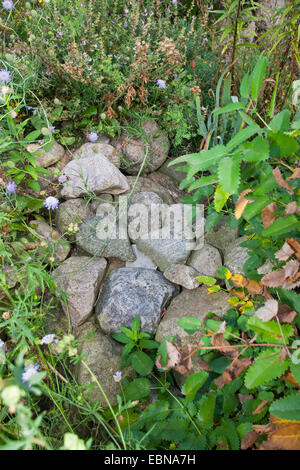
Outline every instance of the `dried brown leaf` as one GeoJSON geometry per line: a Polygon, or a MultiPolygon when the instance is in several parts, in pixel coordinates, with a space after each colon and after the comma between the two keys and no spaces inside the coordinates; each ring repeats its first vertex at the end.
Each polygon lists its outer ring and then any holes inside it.
{"type": "Polygon", "coordinates": [[[284,269],[279,269],[281,270],[275,270],[271,272],[266,274],[261,280],[262,284],[268,287],[281,287],[285,280],[285,274],[284,269]]]}
{"type": "Polygon", "coordinates": [[[275,180],[279,186],[280,186],[285,189],[290,193],[288,194],[293,194],[293,190],[292,189],[289,185],[284,179],[278,166],[272,171],[275,180]]]}
{"type": "Polygon", "coordinates": [[[290,424],[280,428],[271,434],[269,438],[270,443],[280,449],[287,450],[300,450],[300,424],[290,424]]]}
{"type": "Polygon", "coordinates": [[[283,304],[279,306],[278,313],[278,318],[281,324],[282,323],[293,323],[297,315],[297,313],[296,312],[292,310],[290,306],[286,304],[283,304]]]}
{"type": "Polygon", "coordinates": [[[268,227],[275,221],[276,217],[274,214],[274,213],[276,210],[276,203],[271,203],[262,210],[261,215],[263,225],[266,229],[268,227]]]}
{"type": "Polygon", "coordinates": [[[243,191],[242,192],[237,201],[234,214],[236,219],[238,219],[242,216],[247,204],[253,202],[253,200],[246,199],[245,196],[251,192],[253,191],[251,189],[247,189],[243,191]]]}
{"type": "Polygon", "coordinates": [[[254,431],[250,431],[244,436],[241,442],[241,450],[246,450],[252,447],[254,445],[257,440],[259,436],[259,434],[254,431]]]}
{"type": "Polygon", "coordinates": [[[300,178],[300,168],[296,168],[293,172],[293,174],[289,177],[286,179],[288,180],[300,178]]]}
{"type": "Polygon", "coordinates": [[[290,246],[293,250],[298,259],[300,259],[300,243],[296,240],[293,238],[290,238],[286,239],[286,241],[290,246]]]}
{"type": "Polygon", "coordinates": [[[252,415],[260,414],[261,412],[265,407],[269,401],[270,400],[264,399],[261,403],[261,404],[257,406],[257,407],[252,413],[252,415]]]}
{"type": "Polygon", "coordinates": [[[296,260],[291,260],[285,265],[283,269],[284,269],[286,278],[293,278],[297,273],[298,272],[300,263],[296,260]]]}
{"type": "Polygon", "coordinates": [[[278,310],[278,304],[277,300],[273,299],[269,299],[271,300],[267,300],[264,306],[260,308],[255,312],[255,316],[256,316],[264,322],[269,321],[277,314],[278,310]]]}
{"type": "Polygon", "coordinates": [[[212,336],[211,341],[213,346],[217,347],[220,352],[226,356],[232,358],[236,357],[238,353],[236,349],[232,347],[229,346],[231,346],[229,342],[225,339],[222,333],[217,333],[212,336]]]}
{"type": "Polygon", "coordinates": [[[288,215],[300,213],[300,206],[297,206],[297,205],[296,201],[291,201],[293,202],[288,203],[285,209],[284,215],[288,215]]]}
{"type": "Polygon", "coordinates": [[[276,260],[277,259],[281,261],[286,261],[293,253],[294,255],[294,251],[290,245],[286,242],[285,242],[281,249],[275,253],[276,260]]]}

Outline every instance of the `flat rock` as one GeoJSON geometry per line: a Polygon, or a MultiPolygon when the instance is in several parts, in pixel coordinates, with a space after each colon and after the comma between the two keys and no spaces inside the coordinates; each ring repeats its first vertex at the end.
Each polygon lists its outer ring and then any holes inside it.
{"type": "Polygon", "coordinates": [[[86,201],[80,198],[68,200],[60,204],[56,212],[55,216],[55,220],[56,226],[59,232],[66,235],[69,239],[73,239],[76,237],[67,233],[70,224],[79,224],[87,218],[93,215],[92,209],[90,204],[86,201]]]}
{"type": "MultiPolygon", "coordinates": [[[[135,257],[131,247],[127,232],[127,228],[121,222],[119,227],[118,222],[114,217],[112,213],[108,213],[108,222],[102,215],[89,217],[80,225],[79,230],[76,234],[76,244],[91,255],[102,256],[106,258],[114,257],[124,261],[134,261],[135,257]]],[[[99,213],[99,205],[96,213],[99,213]]]]}
{"type": "Polygon", "coordinates": [[[37,237],[44,240],[49,243],[47,245],[53,249],[53,257],[56,262],[60,262],[64,261],[67,257],[70,251],[71,247],[69,243],[64,239],[61,236],[57,231],[53,229],[45,222],[41,220],[32,220],[29,225],[35,230],[37,237]]]}
{"type": "Polygon", "coordinates": [[[120,330],[120,326],[130,327],[135,316],[140,316],[141,320],[141,330],[155,333],[159,323],[162,311],[177,290],[175,286],[165,279],[162,274],[151,269],[135,268],[121,268],[112,271],[105,284],[96,307],[97,318],[101,328],[105,333],[112,334],[120,330]]]}
{"type": "Polygon", "coordinates": [[[157,270],[157,265],[152,261],[150,257],[147,256],[138,250],[135,244],[132,244],[132,249],[136,257],[136,260],[132,262],[128,261],[126,263],[126,267],[139,268],[144,268],[157,270]]]}
{"type": "Polygon", "coordinates": [[[112,163],[118,168],[120,167],[120,158],[117,153],[115,148],[107,143],[97,143],[99,142],[93,143],[89,142],[84,144],[78,149],[74,153],[75,159],[84,158],[91,156],[99,155],[103,155],[112,163]]]}
{"type": "Polygon", "coordinates": [[[248,253],[247,248],[239,246],[239,245],[247,240],[246,236],[237,239],[229,246],[225,252],[224,259],[224,265],[230,270],[232,274],[238,273],[243,274],[243,266],[249,257],[248,253]]]}
{"type": "Polygon", "coordinates": [[[187,289],[194,289],[200,286],[200,282],[196,280],[196,276],[200,274],[192,267],[180,264],[173,264],[167,268],[167,270],[163,273],[165,278],[174,283],[184,287],[187,289]]]}
{"type": "Polygon", "coordinates": [[[119,171],[117,167],[108,160],[104,155],[99,154],[95,154],[74,160],[70,161],[65,167],[62,172],[68,177],[68,181],[63,186],[61,193],[66,199],[73,198],[77,198],[89,192],[95,193],[97,195],[102,193],[115,194],[120,194],[130,190],[125,176],[119,171]]]}
{"type": "Polygon", "coordinates": [[[187,263],[190,266],[197,270],[199,274],[213,277],[217,277],[217,273],[218,267],[222,265],[222,259],[220,253],[218,249],[208,244],[204,244],[204,246],[198,250],[193,251],[187,263]]]}
{"type": "Polygon", "coordinates": [[[230,307],[227,301],[230,298],[228,294],[222,291],[216,292],[218,293],[208,294],[206,286],[202,286],[197,289],[191,290],[184,289],[178,296],[173,299],[158,327],[155,340],[161,342],[168,336],[175,336],[175,343],[179,346],[185,346],[188,344],[197,344],[201,336],[201,332],[198,331],[191,335],[185,332],[182,328],[178,326],[178,320],[187,316],[191,316],[203,320],[208,312],[213,312],[218,316],[222,317],[230,307]]]}
{"type": "Polygon", "coordinates": [[[101,281],[104,275],[107,264],[106,260],[102,258],[78,257],[70,257],[55,270],[52,274],[58,287],[56,295],[60,295],[62,291],[65,297],[61,299],[62,306],[73,327],[75,327],[83,323],[89,318],[92,313],[93,309],[99,290],[101,281]]]}
{"type": "Polygon", "coordinates": [[[36,162],[37,166],[44,168],[46,168],[58,162],[63,156],[65,152],[64,148],[59,144],[56,142],[54,142],[50,150],[46,152],[43,148],[43,147],[38,148],[38,152],[42,155],[35,155],[36,162]]]}
{"type": "MultiPolygon", "coordinates": [[[[121,370],[121,359],[122,345],[117,343],[108,337],[97,327],[95,331],[95,325],[91,320],[80,327],[80,332],[75,339],[81,342],[78,348],[79,354],[84,354],[84,361],[99,382],[111,405],[114,406],[117,404],[117,395],[121,394],[120,383],[116,383],[113,378],[116,372],[121,370]],[[92,336],[86,339],[88,334],[92,336]]],[[[108,404],[93,377],[81,361],[75,367],[74,374],[80,386],[95,384],[94,387],[84,392],[86,399],[91,402],[96,402],[104,408],[108,408],[108,404]]],[[[122,381],[126,376],[131,380],[135,379],[136,374],[131,367],[122,368],[122,381]]]]}
{"type": "Polygon", "coordinates": [[[223,217],[219,223],[210,231],[205,234],[205,241],[209,244],[219,249],[224,256],[225,251],[228,247],[234,240],[238,238],[239,231],[238,227],[234,229],[230,228],[227,224],[227,218],[223,217]]]}

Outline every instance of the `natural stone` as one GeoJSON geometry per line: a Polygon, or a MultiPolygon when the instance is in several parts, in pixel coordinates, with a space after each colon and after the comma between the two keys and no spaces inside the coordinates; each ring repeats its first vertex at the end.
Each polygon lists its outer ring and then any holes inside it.
{"type": "Polygon", "coordinates": [[[179,203],[183,197],[184,196],[184,192],[179,189],[178,184],[174,183],[173,181],[168,175],[164,174],[159,170],[159,171],[154,172],[149,174],[148,177],[153,181],[161,185],[165,190],[167,192],[170,194],[174,202],[175,203],[179,203]]]}
{"type": "Polygon", "coordinates": [[[238,227],[233,229],[227,225],[227,218],[223,217],[215,227],[211,230],[205,234],[205,241],[209,244],[217,248],[221,251],[223,255],[226,249],[238,236],[238,227]]]}
{"type": "Polygon", "coordinates": [[[167,269],[164,273],[164,277],[173,283],[180,285],[188,289],[194,289],[200,286],[200,282],[195,279],[199,273],[192,267],[180,264],[173,264],[167,268],[167,269]]]}
{"type": "Polygon", "coordinates": [[[128,261],[126,263],[126,267],[139,268],[144,268],[157,270],[157,265],[152,261],[150,257],[147,256],[138,250],[135,244],[131,245],[135,256],[136,256],[136,260],[132,262],[128,261]]]}
{"type": "Polygon", "coordinates": [[[60,160],[63,156],[65,152],[64,148],[59,144],[56,142],[54,142],[50,150],[46,152],[42,146],[38,148],[37,153],[40,153],[40,155],[35,155],[35,158],[37,166],[44,168],[46,168],[54,164],[60,160]]]}
{"type": "MultiPolygon", "coordinates": [[[[81,360],[75,367],[75,376],[80,386],[89,385],[89,389],[84,392],[85,396],[89,401],[96,402],[104,408],[108,408],[108,404],[101,390],[85,365],[86,364],[101,385],[102,389],[106,396],[111,406],[117,405],[117,397],[120,393],[120,384],[114,381],[113,377],[117,371],[121,371],[121,358],[122,346],[105,335],[98,327],[95,332],[95,325],[91,320],[80,328],[80,332],[76,339],[81,342],[78,348],[78,353],[84,355],[84,364],[81,360]],[[95,386],[91,389],[91,384],[95,386]],[[87,338],[88,333],[91,337],[87,338]]],[[[122,381],[126,376],[132,381],[136,375],[132,367],[126,367],[122,369],[122,381]]]]}
{"type": "Polygon", "coordinates": [[[187,173],[183,171],[179,171],[177,168],[183,165],[180,163],[173,165],[169,166],[172,160],[170,159],[169,159],[164,162],[164,164],[160,167],[159,172],[164,174],[171,178],[171,179],[177,183],[181,183],[185,178],[187,173]]]}
{"type": "Polygon", "coordinates": [[[155,332],[159,323],[162,311],[176,291],[176,287],[164,278],[162,274],[152,269],[134,268],[121,268],[112,271],[105,284],[96,307],[96,313],[101,329],[106,333],[110,334],[119,331],[121,325],[130,328],[134,317],[139,316],[141,320],[141,331],[155,332]]]}
{"type": "Polygon", "coordinates": [[[56,262],[60,262],[64,261],[67,257],[70,251],[71,247],[69,243],[61,237],[59,233],[55,230],[50,227],[47,223],[41,220],[34,220],[30,222],[30,226],[34,229],[38,238],[41,238],[47,242],[49,246],[53,249],[53,257],[56,262]]]}
{"type": "Polygon", "coordinates": [[[67,234],[70,224],[79,224],[87,218],[93,215],[90,205],[88,202],[80,198],[76,199],[71,199],[64,202],[60,204],[56,212],[55,220],[56,226],[60,233],[65,234],[71,239],[75,239],[74,235],[67,234]]]}
{"type": "Polygon", "coordinates": [[[100,143],[85,143],[78,149],[74,152],[74,156],[76,159],[89,157],[88,156],[103,155],[112,163],[119,168],[120,166],[120,158],[117,153],[115,148],[107,143],[100,143]]]}
{"type": "Polygon", "coordinates": [[[190,267],[191,266],[196,270],[197,270],[199,274],[213,277],[217,277],[217,273],[218,267],[222,265],[222,259],[218,249],[208,244],[204,244],[204,245],[201,249],[193,251],[187,263],[190,267]]]}
{"type": "Polygon", "coordinates": [[[137,178],[133,176],[128,176],[127,181],[130,187],[130,188],[125,194],[131,194],[143,192],[153,192],[157,194],[161,198],[165,204],[173,204],[174,201],[170,193],[165,190],[165,188],[155,181],[149,178],[141,177],[137,178]]]}
{"type": "Polygon", "coordinates": [[[99,154],[95,154],[69,162],[63,170],[63,173],[68,177],[68,181],[63,186],[61,192],[62,196],[68,199],[82,196],[88,192],[94,193],[97,195],[102,193],[115,194],[119,194],[130,190],[125,176],[103,155],[99,154]]]}
{"type": "MultiPolygon", "coordinates": [[[[106,217],[103,212],[100,216],[92,216],[87,219],[80,225],[79,230],[76,234],[76,242],[81,248],[91,255],[102,256],[106,258],[115,257],[125,261],[134,261],[135,257],[131,247],[127,232],[127,227],[120,222],[120,226],[112,211],[109,203],[108,205],[106,217]]],[[[101,208],[99,205],[96,213],[100,213],[100,209],[104,209],[105,204],[101,204],[101,208]]]]}
{"type": "Polygon", "coordinates": [[[247,240],[246,236],[237,239],[229,246],[225,252],[224,261],[224,265],[229,269],[231,273],[235,274],[237,273],[244,274],[243,267],[245,263],[249,258],[249,256],[247,248],[239,246],[239,245],[247,240]]]}
{"type": "Polygon", "coordinates": [[[104,275],[107,263],[105,259],[101,258],[79,257],[70,257],[55,270],[52,273],[57,285],[57,295],[61,295],[62,290],[63,296],[61,303],[66,314],[70,319],[71,324],[74,328],[86,321],[92,313],[94,305],[99,289],[101,281],[104,275]]]}
{"type": "Polygon", "coordinates": [[[164,204],[161,198],[155,192],[142,192],[138,193],[135,193],[130,197],[128,205],[128,234],[130,239],[134,242],[144,234],[149,232],[152,228],[157,229],[161,228],[164,216],[164,204]]]}

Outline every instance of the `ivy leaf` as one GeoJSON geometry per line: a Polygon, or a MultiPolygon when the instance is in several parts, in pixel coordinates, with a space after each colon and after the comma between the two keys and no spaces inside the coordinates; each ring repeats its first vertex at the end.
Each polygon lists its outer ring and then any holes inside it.
{"type": "Polygon", "coordinates": [[[225,191],[230,194],[234,194],[237,193],[240,181],[240,167],[241,161],[238,155],[233,157],[235,158],[227,157],[224,158],[220,161],[218,171],[219,179],[220,183],[225,191]]]}
{"type": "Polygon", "coordinates": [[[286,359],[281,361],[281,350],[273,348],[269,348],[258,355],[254,364],[248,368],[245,378],[245,386],[249,389],[255,388],[276,378],[277,378],[283,374],[289,365],[289,361],[286,359]]]}

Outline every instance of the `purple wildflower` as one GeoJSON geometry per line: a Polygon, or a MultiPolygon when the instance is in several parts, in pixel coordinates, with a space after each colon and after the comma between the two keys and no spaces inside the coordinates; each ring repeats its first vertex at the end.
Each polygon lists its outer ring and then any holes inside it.
{"type": "Polygon", "coordinates": [[[41,342],[42,345],[45,344],[47,345],[53,343],[55,340],[56,335],[54,334],[49,334],[45,335],[42,339],[41,342]]]}
{"type": "Polygon", "coordinates": [[[12,181],[13,182],[9,182],[6,186],[6,189],[8,194],[13,194],[15,193],[17,188],[17,184],[16,183],[12,181]]]}
{"type": "Polygon", "coordinates": [[[96,132],[92,132],[88,135],[88,139],[89,141],[94,143],[95,142],[98,140],[98,134],[96,132]]]}
{"type": "Polygon", "coordinates": [[[27,366],[26,366],[22,375],[22,381],[23,383],[26,382],[32,378],[37,372],[39,368],[39,365],[35,365],[32,363],[31,363],[27,366]]]}
{"type": "Polygon", "coordinates": [[[5,69],[1,69],[0,72],[0,82],[5,83],[7,83],[12,80],[12,77],[9,71],[5,69]]]}
{"type": "Polygon", "coordinates": [[[3,8],[8,11],[10,11],[14,8],[14,4],[12,0],[4,0],[2,3],[3,8]]]}
{"type": "Polygon", "coordinates": [[[158,79],[157,82],[158,87],[162,89],[166,88],[166,84],[164,80],[160,79],[158,79]]]}
{"type": "Polygon", "coordinates": [[[113,375],[113,378],[115,382],[120,382],[122,379],[122,373],[121,371],[117,371],[116,374],[113,375]]]}
{"type": "Polygon", "coordinates": [[[52,210],[57,209],[59,204],[59,200],[56,198],[52,196],[48,196],[44,202],[44,206],[49,210],[52,210]]]}
{"type": "Polygon", "coordinates": [[[66,182],[67,181],[67,177],[64,175],[60,175],[58,178],[58,182],[62,184],[66,182]]]}

